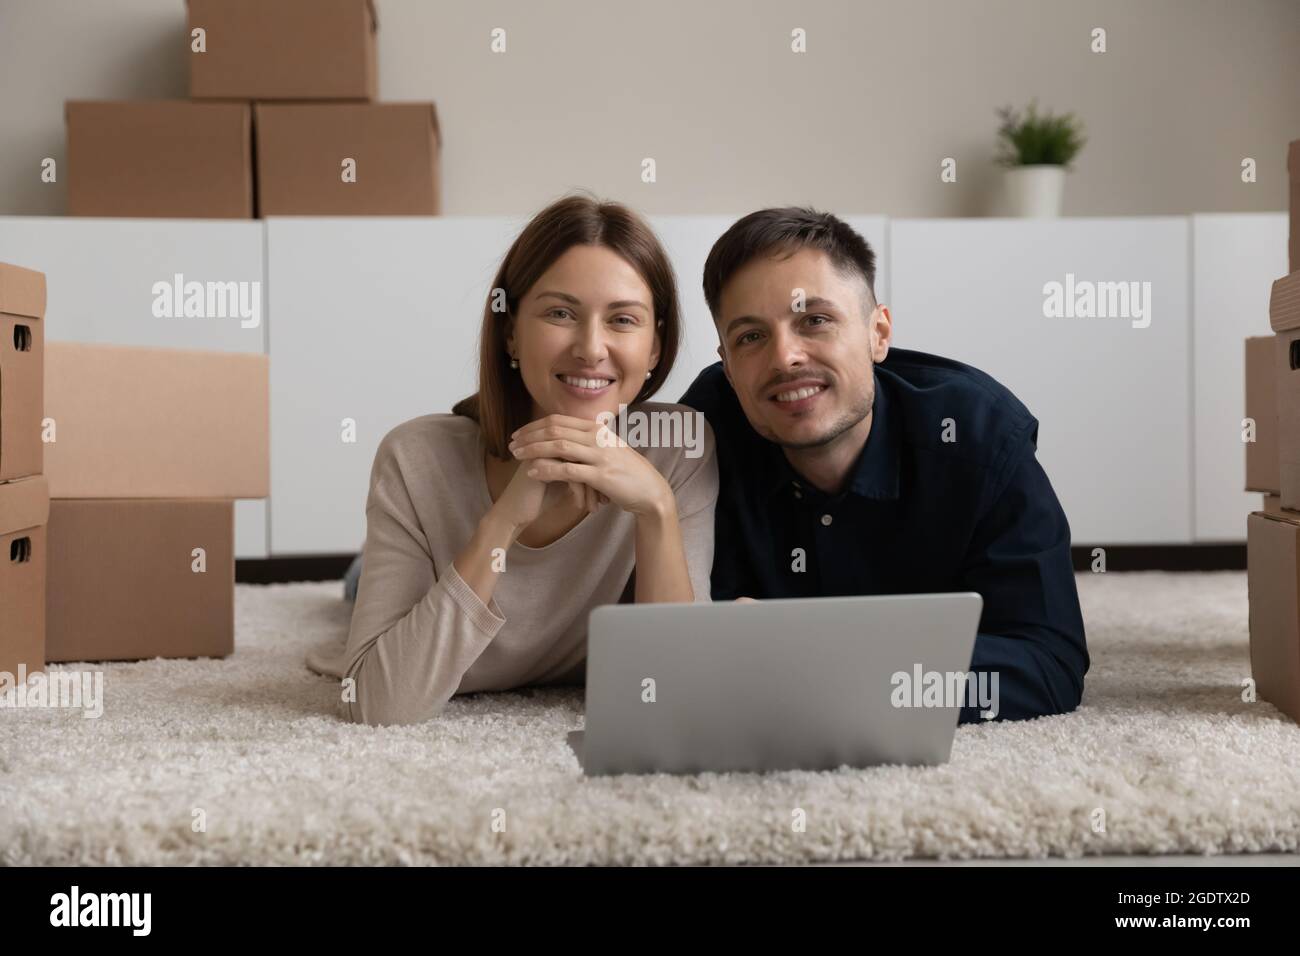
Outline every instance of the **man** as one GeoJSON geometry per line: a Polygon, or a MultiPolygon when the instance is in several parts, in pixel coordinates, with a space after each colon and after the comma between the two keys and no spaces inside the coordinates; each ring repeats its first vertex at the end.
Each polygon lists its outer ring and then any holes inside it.
{"type": "MultiPolygon", "coordinates": [[[[704,370],[680,401],[703,412],[715,432],[720,473],[712,588],[714,600],[957,591],[978,591],[984,602],[970,670],[998,676],[997,718],[1020,719],[1072,711],[1080,701],[1089,660],[1071,561],[1068,521],[1035,454],[1038,422],[1011,392],[978,369],[933,355],[890,348],[892,318],[874,296],[875,257],[865,239],[833,215],[800,208],[760,210],[739,220],[714,244],[705,266],[703,289],[717,328],[721,361],[704,370]]],[[[979,707],[966,705],[960,721],[979,722],[979,707]]]]}

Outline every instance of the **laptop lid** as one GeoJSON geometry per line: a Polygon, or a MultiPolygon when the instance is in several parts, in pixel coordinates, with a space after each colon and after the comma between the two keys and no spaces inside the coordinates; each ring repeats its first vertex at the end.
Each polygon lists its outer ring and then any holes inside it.
{"type": "Polygon", "coordinates": [[[784,599],[747,603],[607,605],[590,614],[586,684],[586,729],[579,748],[585,774],[823,769],[882,764],[934,765],[948,760],[961,705],[978,702],[977,688],[966,680],[982,606],[981,596],[971,593],[784,599]]]}

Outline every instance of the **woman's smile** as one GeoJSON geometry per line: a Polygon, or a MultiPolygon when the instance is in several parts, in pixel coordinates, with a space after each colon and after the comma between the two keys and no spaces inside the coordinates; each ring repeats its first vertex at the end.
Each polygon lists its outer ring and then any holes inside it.
{"type": "Polygon", "coordinates": [[[581,376],[558,373],[555,377],[565,388],[568,393],[583,399],[590,399],[602,396],[615,385],[615,379],[604,376],[581,376]]]}

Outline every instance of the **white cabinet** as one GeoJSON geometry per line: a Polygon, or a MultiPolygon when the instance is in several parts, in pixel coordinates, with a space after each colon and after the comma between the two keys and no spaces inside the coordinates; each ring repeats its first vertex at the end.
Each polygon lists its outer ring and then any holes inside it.
{"type": "MultiPolygon", "coordinates": [[[[876,216],[846,216],[878,253],[877,294],[894,315],[896,345],[949,356],[981,368],[1011,388],[1040,420],[1039,455],[1066,509],[1075,543],[1095,545],[1243,540],[1245,514],[1259,505],[1258,496],[1242,493],[1243,338],[1268,334],[1267,301],[1270,282],[1285,271],[1286,218],[1282,213],[1127,219],[1001,220],[890,220],[876,216]],[[1138,283],[1127,317],[1046,316],[1044,287],[1055,281],[1079,294],[1086,283],[1138,283]],[[1149,325],[1134,309],[1150,305],[1149,325]]],[[[48,339],[271,353],[272,500],[236,503],[238,557],[352,552],[363,544],[369,473],[377,443],[392,426],[417,415],[446,410],[475,388],[478,331],[491,278],[526,217],[280,218],[262,221],[131,220],[0,217],[0,259],[43,270],[49,279],[48,339]],[[180,273],[188,279],[262,282],[263,323],[247,330],[236,320],[154,318],[152,285],[180,273]],[[355,422],[355,441],[346,441],[345,419],[355,422]]],[[[675,266],[683,310],[684,337],[675,369],[657,398],[676,402],[700,369],[716,360],[717,336],[700,287],[703,264],[710,248],[735,216],[650,216],[675,266]]]]}
{"type": "Polygon", "coordinates": [[[673,371],[653,400],[675,403],[687,390],[700,370],[717,361],[718,338],[712,318],[704,298],[702,285],[703,265],[713,244],[738,217],[726,216],[649,216],[650,224],[660,239],[672,262],[678,286],[683,323],[683,339],[673,371]]]}
{"type": "Polygon", "coordinates": [[[876,273],[875,290],[878,301],[886,303],[890,301],[891,286],[889,236],[889,219],[882,216],[866,216],[844,215],[842,218],[861,235],[866,239],[875,254],[876,260],[876,273]]]}
{"type": "Polygon", "coordinates": [[[1272,282],[1287,273],[1287,217],[1283,214],[1209,214],[1192,216],[1193,346],[1194,415],[1195,535],[1198,541],[1243,541],[1248,513],[1261,508],[1261,494],[1243,492],[1245,473],[1241,426],[1244,415],[1244,338],[1271,335],[1268,306],[1272,282]]]}
{"type": "Polygon", "coordinates": [[[365,534],[365,504],[371,466],[379,441],[393,426],[418,415],[445,411],[475,389],[479,330],[492,279],[521,222],[505,217],[275,218],[266,221],[270,308],[272,485],[271,550],[274,555],[353,552],[361,549],[365,534]],[[346,441],[345,419],[355,423],[355,441],[346,441]]]}
{"type": "MultiPolygon", "coordinates": [[[[153,313],[153,284],[183,274],[185,280],[259,282],[265,293],[263,269],[263,226],[257,221],[40,217],[0,217],[0,260],[45,272],[47,279],[46,339],[50,341],[80,341],[110,344],[265,353],[266,314],[258,327],[243,328],[240,319],[156,318],[153,313]]],[[[236,557],[267,557],[267,503],[261,499],[236,502],[236,557]]]]}
{"type": "MultiPolygon", "coordinates": [[[[890,220],[889,264],[896,345],[955,358],[984,370],[1010,388],[1040,421],[1038,455],[1068,515],[1075,544],[1183,543],[1192,541],[1190,329],[1188,218],[1024,220],[890,220]],[[1055,282],[1080,294],[1084,283],[1138,283],[1137,292],[1150,291],[1150,325],[1140,317],[1046,317],[1046,285],[1055,282]]],[[[1115,288],[1105,288],[1107,303],[1121,307],[1115,288]]]]}

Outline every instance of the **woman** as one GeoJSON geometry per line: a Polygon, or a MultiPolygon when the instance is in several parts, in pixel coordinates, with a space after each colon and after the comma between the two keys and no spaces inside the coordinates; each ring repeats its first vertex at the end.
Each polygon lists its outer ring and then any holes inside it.
{"type": "Polygon", "coordinates": [[[552,204],[529,223],[507,253],[488,296],[482,323],[478,392],[447,413],[426,415],[396,426],[381,442],[371,471],[362,571],[347,644],[341,652],[311,654],[307,664],[320,673],[356,681],[344,696],[349,719],[370,724],[412,723],[434,717],[453,694],[582,680],[585,671],[587,618],[593,607],[616,602],[708,602],[717,478],[712,435],[699,415],[682,406],[645,402],[669,375],[681,334],[675,281],[669,260],[648,226],[624,206],[572,196],[552,204]],[[622,407],[692,416],[703,434],[702,448],[630,447],[602,424],[622,407]]]}

